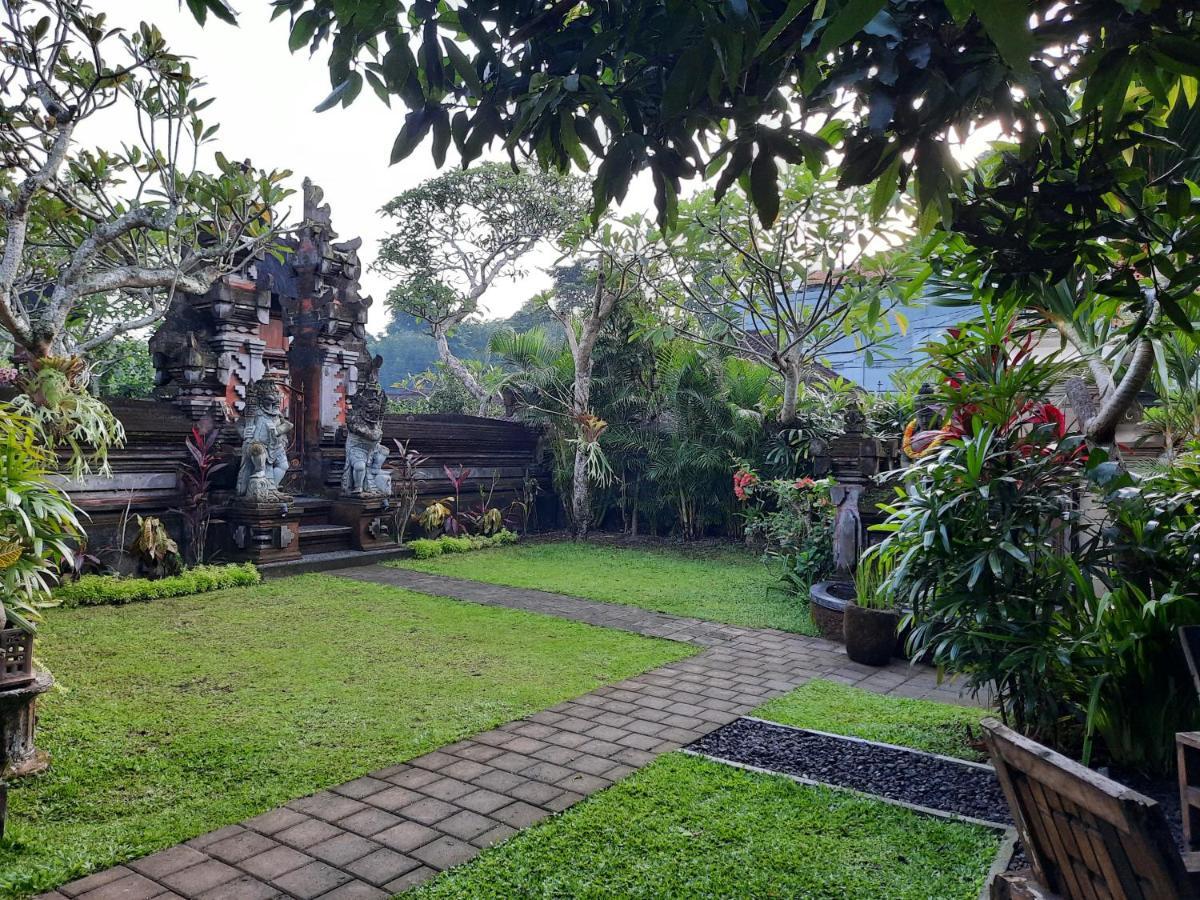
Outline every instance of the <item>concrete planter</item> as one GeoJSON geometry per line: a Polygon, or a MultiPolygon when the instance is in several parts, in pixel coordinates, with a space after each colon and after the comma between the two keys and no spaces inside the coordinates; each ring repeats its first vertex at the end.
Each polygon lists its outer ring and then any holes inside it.
{"type": "Polygon", "coordinates": [[[810,590],[810,613],[815,625],[823,638],[838,642],[843,642],[843,618],[847,604],[852,602],[855,596],[853,584],[848,581],[825,581],[815,583],[810,590]]]}
{"type": "Polygon", "coordinates": [[[889,662],[897,647],[897,631],[901,615],[896,610],[878,610],[859,606],[850,602],[845,608],[844,619],[844,636],[847,654],[852,661],[871,666],[883,666],[889,662]]]}

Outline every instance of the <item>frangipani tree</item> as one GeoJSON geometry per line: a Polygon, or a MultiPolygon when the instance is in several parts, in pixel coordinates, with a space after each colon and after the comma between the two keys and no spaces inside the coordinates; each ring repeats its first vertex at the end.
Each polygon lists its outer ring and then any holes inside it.
{"type": "Polygon", "coordinates": [[[816,175],[806,167],[792,166],[785,173],[779,211],[770,228],[762,225],[746,192],[739,186],[718,202],[709,190],[680,205],[677,229],[651,234],[657,249],[641,272],[644,283],[665,308],[664,319],[675,332],[766,364],[778,374],[784,389],[778,420],[785,426],[795,420],[801,384],[834,352],[870,355],[895,329],[907,327],[900,305],[919,290],[928,271],[901,248],[912,232],[897,213],[874,209],[870,193],[860,189],[839,190],[831,173],[816,175]]]}
{"type": "Polygon", "coordinates": [[[534,249],[557,240],[583,216],[585,191],[579,180],[531,170],[514,171],[510,166],[489,162],[466,171],[451,170],[401,194],[382,208],[394,228],[382,242],[375,268],[398,279],[387,298],[394,312],[411,315],[424,323],[437,344],[439,359],[479,402],[482,415],[495,392],[479,380],[452,352],[447,340],[456,327],[480,311],[485,295],[497,282],[523,274],[522,262],[534,249]]]}
{"type": "MultiPolygon", "coordinates": [[[[10,0],[0,21],[0,256],[0,327],[7,333],[22,374],[15,410],[29,419],[45,443],[66,445],[71,452],[70,472],[78,476],[95,464],[105,470],[107,448],[123,440],[123,428],[103,404],[89,396],[86,355],[119,335],[148,326],[164,315],[174,290],[204,293],[221,276],[242,266],[274,241],[278,226],[274,206],[289,193],[281,186],[287,172],[265,172],[215,156],[221,173],[211,175],[198,167],[200,151],[218,130],[200,117],[210,102],[199,95],[200,83],[187,61],[171,52],[157,27],[143,23],[134,33],[111,27],[82,0],[10,0]],[[78,140],[95,119],[124,115],[130,131],[117,148],[84,148],[78,140]]],[[[191,3],[193,11],[229,15],[220,0],[191,3]]]]}

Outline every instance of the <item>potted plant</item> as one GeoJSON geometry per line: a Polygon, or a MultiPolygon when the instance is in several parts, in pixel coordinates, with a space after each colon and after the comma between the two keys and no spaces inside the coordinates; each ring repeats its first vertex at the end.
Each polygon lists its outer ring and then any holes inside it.
{"type": "Polygon", "coordinates": [[[868,548],[859,559],[854,574],[855,600],[846,604],[843,624],[846,653],[854,661],[865,665],[882,666],[889,661],[896,649],[900,615],[886,586],[888,576],[894,565],[892,555],[877,545],[868,548]]]}
{"type": "Polygon", "coordinates": [[[39,608],[51,603],[50,586],[57,570],[73,558],[72,542],[80,533],[79,524],[68,497],[48,483],[50,455],[36,439],[32,424],[0,403],[0,493],[6,500],[0,507],[0,691],[22,686],[33,680],[33,636],[39,608]]]}

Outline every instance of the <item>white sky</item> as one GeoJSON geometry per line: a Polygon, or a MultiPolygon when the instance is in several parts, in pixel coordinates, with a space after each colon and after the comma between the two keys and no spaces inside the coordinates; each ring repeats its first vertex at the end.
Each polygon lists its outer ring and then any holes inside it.
{"type": "MultiPolygon", "coordinates": [[[[293,170],[292,223],[300,217],[300,183],[306,175],[324,190],[340,240],[362,236],[364,268],[374,261],[379,240],[387,233],[387,222],[376,212],[388,199],[438,173],[426,148],[418,148],[407,160],[390,167],[387,158],[406,111],[397,99],[389,110],[367,86],[351,108],[312,112],[331,90],[323,53],[311,58],[305,49],[290,55],[286,15],[271,23],[267,0],[243,0],[233,5],[240,10],[238,28],[211,18],[203,28],[173,0],[93,0],[94,9],[108,12],[110,25],[134,28],[143,18],[157,24],[174,52],[193,57],[193,70],[208,82],[203,93],[216,99],[203,113],[206,123],[222,125],[210,150],[220,150],[231,160],[251,159],[258,167],[293,170]]],[[[529,265],[527,277],[496,284],[485,299],[488,316],[505,316],[551,282],[541,270],[553,257],[544,253],[529,265]]],[[[389,284],[386,278],[366,270],[361,278],[363,294],[374,296],[368,327],[379,332],[389,317],[383,306],[389,284]]],[[[82,143],[116,147],[125,138],[126,121],[112,116],[81,135],[82,143]]],[[[622,209],[650,208],[652,192],[637,184],[622,209]]]]}

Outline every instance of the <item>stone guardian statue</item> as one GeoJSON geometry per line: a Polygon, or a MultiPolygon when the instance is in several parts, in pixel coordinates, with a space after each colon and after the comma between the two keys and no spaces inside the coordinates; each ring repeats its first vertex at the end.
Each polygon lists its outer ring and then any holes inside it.
{"type": "Polygon", "coordinates": [[[283,398],[281,387],[274,378],[264,377],[250,384],[247,390],[247,402],[240,426],[242,444],[236,490],[237,497],[244,502],[253,503],[289,502],[293,498],[279,489],[289,467],[287,455],[293,424],[282,414],[283,398]]]}

